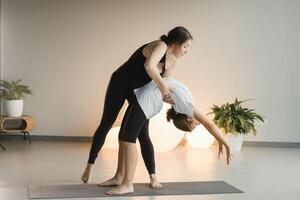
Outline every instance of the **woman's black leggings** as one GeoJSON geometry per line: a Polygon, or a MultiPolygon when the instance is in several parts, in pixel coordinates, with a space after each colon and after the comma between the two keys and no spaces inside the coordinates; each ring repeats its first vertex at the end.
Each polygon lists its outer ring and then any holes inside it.
{"type": "MultiPolygon", "coordinates": [[[[106,93],[104,104],[103,112],[101,121],[99,125],[94,134],[92,143],[89,155],[88,163],[94,164],[99,152],[103,145],[107,134],[111,128],[115,121],[117,117],[119,112],[127,98],[129,104],[124,117],[122,123],[119,134],[119,139],[124,138],[123,133],[126,124],[126,120],[130,113],[130,112],[134,107],[136,110],[136,100],[132,89],[128,89],[128,84],[124,78],[120,76],[116,73],[113,73],[110,80],[106,93]]],[[[149,133],[148,129],[149,125],[149,120],[145,119],[142,125],[138,134],[138,139],[140,143],[142,155],[147,169],[149,174],[155,173],[155,167],[154,150],[153,145],[149,137],[149,133]]]]}

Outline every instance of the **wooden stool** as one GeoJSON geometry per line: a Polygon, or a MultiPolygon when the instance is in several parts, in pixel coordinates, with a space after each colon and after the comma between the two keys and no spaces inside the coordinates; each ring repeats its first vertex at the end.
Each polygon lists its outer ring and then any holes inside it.
{"type": "MultiPolygon", "coordinates": [[[[4,133],[13,132],[20,132],[24,133],[24,140],[26,140],[26,134],[29,141],[30,145],[31,143],[31,141],[29,131],[31,131],[35,126],[35,122],[32,116],[26,115],[24,115],[20,117],[12,117],[4,116],[0,116],[0,132],[4,133]],[[3,124],[7,121],[12,121],[14,120],[21,120],[21,125],[17,127],[6,128],[3,124]]],[[[5,149],[1,144],[0,146],[5,150],[5,149]]]]}

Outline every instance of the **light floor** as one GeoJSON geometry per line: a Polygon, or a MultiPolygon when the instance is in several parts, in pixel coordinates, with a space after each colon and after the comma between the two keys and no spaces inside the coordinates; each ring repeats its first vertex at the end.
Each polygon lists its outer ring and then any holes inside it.
{"type": "MultiPolygon", "coordinates": [[[[217,160],[217,152],[215,148],[205,149],[176,149],[170,152],[156,154],[157,170],[158,177],[162,182],[179,181],[224,181],[244,191],[246,193],[236,194],[200,195],[178,196],[164,196],[144,197],[80,198],[83,199],[113,199],[154,200],[162,199],[183,200],[189,199],[210,200],[240,200],[245,199],[249,200],[266,199],[289,199],[291,200],[300,199],[300,148],[265,148],[243,147],[242,152],[234,154],[234,159],[228,167],[225,162],[225,157],[221,160],[217,160]]],[[[27,142],[20,140],[10,141],[1,141],[7,148],[6,152],[0,149],[0,200],[23,200],[27,199],[27,193],[26,186],[31,185],[58,184],[75,184],[80,183],[80,177],[85,166],[90,145],[90,142],[54,142],[34,141],[30,146],[27,142]]],[[[111,177],[115,172],[117,157],[117,150],[102,150],[96,163],[95,172],[92,183],[99,183],[111,177]]],[[[135,180],[137,182],[148,182],[148,176],[141,157],[139,158],[135,180]]]]}

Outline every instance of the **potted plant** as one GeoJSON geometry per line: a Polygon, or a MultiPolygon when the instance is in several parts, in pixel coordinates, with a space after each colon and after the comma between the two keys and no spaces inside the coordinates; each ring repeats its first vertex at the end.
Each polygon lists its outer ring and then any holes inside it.
{"type": "Polygon", "coordinates": [[[18,117],[22,116],[23,106],[23,99],[21,98],[24,98],[25,94],[33,94],[33,93],[29,88],[28,86],[20,84],[22,80],[21,78],[20,80],[16,81],[9,82],[5,80],[0,80],[0,87],[1,85],[0,94],[0,98],[5,100],[5,106],[7,111],[7,115],[10,117],[18,117]]]}
{"type": "Polygon", "coordinates": [[[264,122],[263,116],[253,111],[255,110],[240,106],[242,103],[251,100],[251,99],[240,101],[236,98],[234,103],[226,103],[220,106],[214,105],[210,108],[213,111],[207,114],[214,114],[213,122],[219,127],[226,136],[228,141],[232,148],[232,150],[236,150],[238,151],[242,148],[243,136],[249,134],[251,131],[255,136],[257,133],[254,123],[255,121],[259,121],[264,122]]]}

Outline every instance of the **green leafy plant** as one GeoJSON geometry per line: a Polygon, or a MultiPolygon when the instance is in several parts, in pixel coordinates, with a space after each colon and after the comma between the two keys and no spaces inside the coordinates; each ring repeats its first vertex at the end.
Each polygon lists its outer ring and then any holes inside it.
{"type": "Polygon", "coordinates": [[[14,81],[10,82],[5,80],[0,80],[0,87],[1,85],[0,94],[0,98],[2,98],[6,100],[18,100],[22,99],[25,95],[26,94],[33,94],[33,93],[29,88],[28,86],[20,84],[20,81],[21,83],[22,79],[17,80],[19,81],[14,81]]]}
{"type": "Polygon", "coordinates": [[[214,105],[209,109],[213,110],[207,114],[214,114],[213,122],[220,128],[223,128],[226,134],[230,133],[236,136],[239,134],[243,134],[246,135],[251,132],[255,135],[257,134],[254,124],[255,121],[259,121],[264,122],[264,120],[263,116],[253,111],[256,109],[251,109],[244,107],[241,106],[242,103],[253,99],[251,99],[240,101],[236,98],[234,103],[228,103],[228,102],[220,106],[214,105]]]}

